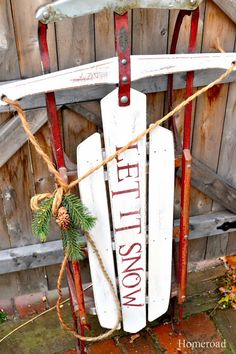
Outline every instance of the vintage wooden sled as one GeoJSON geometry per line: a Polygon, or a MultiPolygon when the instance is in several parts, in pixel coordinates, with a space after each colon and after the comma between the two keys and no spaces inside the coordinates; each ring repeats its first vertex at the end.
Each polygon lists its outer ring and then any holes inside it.
{"type": "MultiPolygon", "coordinates": [[[[60,0],[40,8],[35,16],[39,21],[39,37],[41,57],[44,75],[0,86],[0,96],[6,95],[13,100],[45,92],[56,164],[59,170],[66,178],[66,169],[53,91],[103,84],[118,84],[118,88],[114,90],[101,100],[101,106],[105,147],[102,146],[102,137],[97,133],[91,136],[79,145],[77,151],[79,176],[124,145],[146,128],[146,95],[131,88],[131,82],[141,79],[187,71],[187,97],[192,93],[193,71],[218,68],[227,69],[236,58],[236,53],[202,54],[193,54],[195,48],[198,17],[199,13],[195,10],[195,18],[192,22],[189,54],[131,56],[128,41],[128,22],[127,9],[137,7],[175,8],[192,10],[198,7],[200,1],[182,0],[175,1],[159,0],[154,1],[140,0],[131,6],[129,1],[113,0],[86,1],[60,0]],[[47,23],[67,17],[73,17],[96,12],[108,7],[115,11],[115,24],[117,57],[57,72],[51,74],[46,39],[47,23]]],[[[97,222],[92,234],[120,300],[122,309],[122,326],[128,332],[136,332],[145,327],[147,321],[152,321],[162,315],[168,309],[171,287],[171,277],[174,179],[175,163],[173,133],[165,128],[159,127],[149,135],[148,141],[144,138],[132,146],[115,160],[109,163],[106,169],[101,168],[79,184],[82,201],[97,218],[97,222]]],[[[180,307],[186,297],[186,288],[189,204],[189,196],[191,169],[190,138],[191,128],[191,104],[185,117],[182,157],[181,215],[180,231],[178,297],[180,307]]],[[[96,310],[101,326],[112,329],[117,319],[117,309],[107,283],[92,249],[88,246],[88,250],[96,310]]],[[[79,310],[79,321],[82,333],[85,326],[83,302],[77,299],[82,296],[82,286],[78,292],[78,280],[76,290],[70,275],[69,282],[70,294],[76,294],[71,301],[74,315],[75,305],[82,304],[79,310]]],[[[75,263],[71,266],[76,277],[80,278],[79,265],[75,263]]],[[[0,99],[0,105],[7,104],[0,99]]],[[[84,352],[82,343],[80,352],[84,352]]]]}

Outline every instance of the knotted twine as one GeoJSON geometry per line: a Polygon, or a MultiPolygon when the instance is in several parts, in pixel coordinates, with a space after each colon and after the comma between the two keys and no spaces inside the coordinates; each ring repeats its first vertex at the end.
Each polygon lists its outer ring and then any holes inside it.
{"type": "MultiPolygon", "coordinates": [[[[57,185],[57,187],[53,193],[38,194],[31,198],[31,209],[34,211],[40,207],[40,202],[46,198],[53,197],[52,213],[55,217],[62,202],[63,195],[69,193],[71,189],[93,173],[116,158],[130,147],[146,136],[156,128],[195,99],[225,79],[233,71],[236,66],[234,61],[231,66],[221,75],[214,81],[196,92],[178,105],[171,111],[151,125],[137,136],[120,149],[102,161],[97,165],[87,171],[87,172],[77,179],[68,184],[64,180],[51,161],[49,157],[42,149],[31,131],[24,112],[19,103],[3,95],[1,99],[17,111],[23,127],[30,141],[47,165],[49,171],[54,175],[57,185]]],[[[107,281],[114,298],[116,305],[118,314],[116,323],[112,329],[96,337],[87,337],[79,335],[74,329],[66,324],[61,313],[61,303],[62,299],[61,284],[63,276],[68,260],[67,254],[65,254],[61,267],[57,283],[58,292],[57,311],[59,320],[64,329],[68,330],[70,332],[77,338],[84,341],[91,342],[102,340],[112,335],[118,327],[122,317],[120,303],[115,288],[109,275],[107,272],[100,254],[94,241],[88,232],[85,235],[95,253],[103,274],[107,281]]]]}

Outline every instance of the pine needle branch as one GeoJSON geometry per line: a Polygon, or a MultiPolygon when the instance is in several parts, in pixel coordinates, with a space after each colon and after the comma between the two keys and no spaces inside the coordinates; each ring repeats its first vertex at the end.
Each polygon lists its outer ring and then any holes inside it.
{"type": "Polygon", "coordinates": [[[62,236],[64,249],[66,252],[68,256],[68,260],[73,261],[79,261],[84,259],[85,254],[84,247],[82,244],[82,237],[78,230],[73,228],[71,228],[67,230],[62,230],[62,236]]]}
{"type": "Polygon", "coordinates": [[[46,242],[47,236],[49,232],[49,226],[52,212],[52,208],[53,198],[46,198],[41,204],[39,209],[35,212],[33,216],[32,227],[33,234],[37,237],[39,237],[42,242],[46,242]]]}
{"type": "Polygon", "coordinates": [[[84,232],[88,231],[93,228],[94,225],[96,221],[96,218],[90,214],[87,208],[83,205],[81,201],[76,195],[68,194],[63,197],[62,205],[67,209],[74,227],[80,227],[84,232]]]}

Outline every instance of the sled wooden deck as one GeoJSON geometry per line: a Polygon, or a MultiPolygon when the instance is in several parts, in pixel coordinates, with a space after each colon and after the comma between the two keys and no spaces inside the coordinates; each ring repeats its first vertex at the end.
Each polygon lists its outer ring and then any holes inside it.
{"type": "MultiPolygon", "coordinates": [[[[107,192],[103,167],[81,182],[79,186],[82,200],[88,208],[97,218],[97,224],[92,231],[92,235],[98,247],[114,285],[116,284],[116,268],[118,279],[117,290],[119,294],[122,308],[124,330],[130,332],[137,332],[146,326],[146,296],[148,305],[148,320],[152,321],[166,312],[169,303],[171,282],[172,235],[173,215],[174,179],[174,147],[172,133],[164,128],[160,127],[150,134],[149,149],[149,173],[146,179],[147,163],[146,138],[144,138],[107,165],[108,187],[107,192]],[[115,244],[115,266],[113,254],[111,232],[111,228],[115,244]],[[109,221],[109,207],[111,210],[112,222],[109,221]],[[145,246],[147,237],[148,247],[145,246]]],[[[131,90],[131,104],[126,107],[118,107],[118,88],[104,98],[101,103],[106,156],[111,155],[146,128],[146,96],[135,90],[131,90]]],[[[93,251],[89,247],[89,257],[96,309],[102,327],[112,328],[116,322],[117,312],[113,298],[93,251]]],[[[102,158],[101,135],[96,133],[79,145],[77,150],[78,170],[78,177],[86,171],[100,162],[102,158]]]]}

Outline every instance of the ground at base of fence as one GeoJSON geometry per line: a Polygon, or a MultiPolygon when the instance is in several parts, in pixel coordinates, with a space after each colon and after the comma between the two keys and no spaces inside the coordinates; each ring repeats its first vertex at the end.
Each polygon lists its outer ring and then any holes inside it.
{"type": "MultiPolygon", "coordinates": [[[[223,353],[225,354],[236,353],[236,338],[235,333],[236,311],[230,310],[217,310],[212,313],[213,308],[216,306],[219,296],[217,292],[219,278],[224,274],[225,270],[223,266],[218,266],[199,272],[194,272],[189,274],[188,290],[189,295],[188,300],[184,307],[185,322],[184,323],[184,334],[182,337],[174,336],[170,324],[164,324],[152,323],[148,328],[135,335],[128,335],[123,332],[117,332],[114,338],[107,341],[98,343],[88,346],[88,354],[134,354],[139,353],[143,354],[162,353],[172,354],[179,353],[208,353],[212,354],[223,353]],[[220,344],[223,348],[217,348],[220,344]],[[215,347],[210,349],[210,345],[215,347]],[[211,312],[212,316],[208,317],[211,312]]],[[[75,354],[73,349],[75,344],[74,338],[69,334],[60,328],[55,310],[53,310],[15,333],[0,344],[0,353],[9,354],[75,354]]],[[[10,320],[0,325],[0,338],[1,338],[22,323],[28,318],[20,319],[21,313],[15,306],[15,310],[14,316],[18,316],[17,320],[10,320]]],[[[91,336],[102,332],[95,317],[91,316],[89,319],[92,326],[91,336]]],[[[70,323],[71,319],[70,308],[67,302],[64,306],[63,311],[66,321],[70,323]]],[[[164,323],[170,319],[169,315],[164,317],[164,323]]],[[[31,309],[39,311],[32,303],[31,309]]],[[[21,303],[23,307],[23,303],[17,300],[15,304],[21,303]]],[[[51,306],[55,303],[51,300],[51,306]]],[[[25,310],[22,316],[26,315],[25,310]]]]}
{"type": "MultiPolygon", "coordinates": [[[[190,353],[205,354],[203,353],[215,354],[219,353],[228,354],[236,352],[236,344],[233,335],[233,326],[236,320],[236,313],[232,310],[226,311],[218,311],[213,320],[209,318],[208,314],[204,313],[191,316],[183,322],[183,335],[178,335],[174,334],[171,324],[164,324],[156,327],[148,328],[134,335],[118,337],[91,345],[87,349],[88,354],[132,354],[138,353],[147,354],[163,353],[174,354],[186,354],[190,353]],[[219,327],[216,327],[216,323],[219,323],[219,327]]],[[[70,350],[62,354],[76,354],[76,351],[70,350]]]]}
{"type": "MultiPolygon", "coordinates": [[[[207,353],[212,354],[216,354],[220,353],[225,354],[236,353],[236,341],[234,332],[234,328],[236,321],[236,311],[230,310],[216,310],[212,318],[206,313],[195,314],[184,320],[183,329],[183,335],[178,335],[174,334],[170,323],[165,323],[161,325],[147,328],[136,334],[130,335],[119,333],[113,338],[102,342],[92,344],[87,346],[87,354],[133,354],[137,353],[146,354],[165,353],[169,354],[192,353],[202,354],[207,353]]],[[[23,332],[18,332],[4,342],[0,344],[1,353],[8,354],[77,354],[73,349],[74,343],[74,339],[64,331],[60,330],[55,313],[54,313],[41,318],[36,322],[25,328],[23,332]]],[[[0,335],[14,327],[17,324],[11,323],[7,323],[0,326],[0,335]]],[[[64,315],[68,321],[70,317],[70,310],[68,305],[64,310],[64,315]]],[[[93,330],[91,335],[98,330],[98,324],[93,320],[93,330]]]]}
{"type": "MultiPolygon", "coordinates": [[[[192,353],[202,354],[207,353],[212,354],[216,354],[220,353],[225,354],[236,353],[236,341],[234,333],[234,326],[236,322],[236,311],[231,310],[216,310],[212,318],[206,313],[195,314],[184,320],[183,329],[183,335],[178,335],[174,334],[170,323],[165,323],[158,326],[148,327],[137,334],[129,335],[122,333],[118,333],[114,338],[101,342],[92,344],[87,346],[87,354],[133,354],[137,353],[146,354],[165,353],[169,354],[192,353]]],[[[61,330],[57,322],[56,313],[41,318],[36,322],[25,328],[23,332],[16,333],[11,338],[0,344],[1,353],[8,354],[77,354],[73,349],[74,343],[74,339],[67,333],[61,330]]],[[[15,323],[7,323],[0,326],[0,335],[14,327],[15,323]]],[[[67,320],[70,318],[70,311],[69,306],[65,306],[64,313],[67,320]]],[[[99,328],[93,318],[93,330],[91,334],[99,328]]]]}

